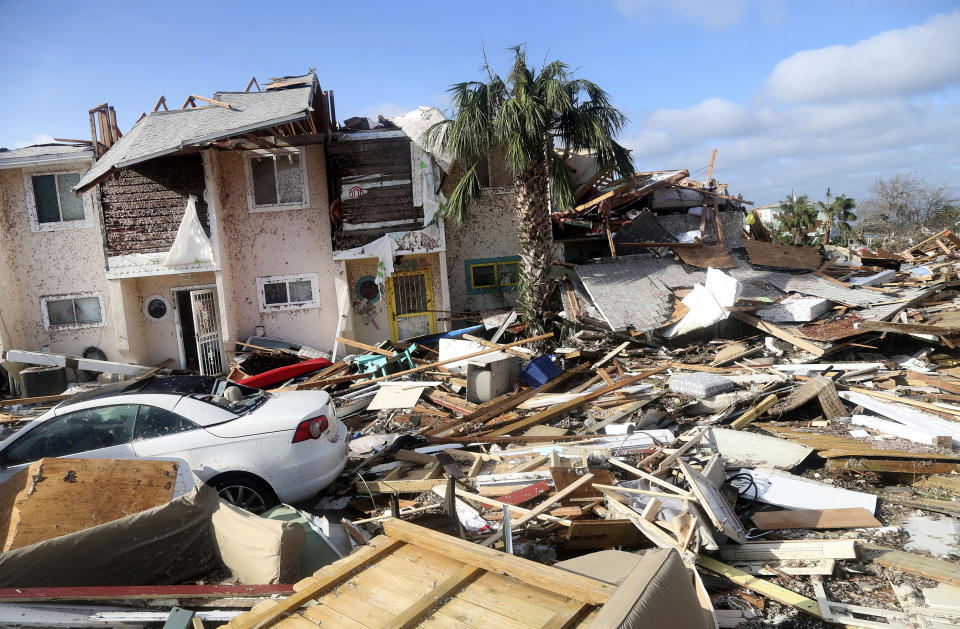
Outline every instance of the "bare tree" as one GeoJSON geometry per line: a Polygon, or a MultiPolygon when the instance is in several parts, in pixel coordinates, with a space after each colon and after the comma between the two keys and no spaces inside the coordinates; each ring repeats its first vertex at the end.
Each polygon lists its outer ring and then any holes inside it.
{"type": "Polygon", "coordinates": [[[880,177],[871,185],[869,198],[860,205],[861,213],[860,234],[862,238],[865,233],[880,235],[894,244],[909,243],[946,229],[956,227],[960,216],[960,202],[952,196],[949,187],[930,185],[916,173],[898,173],[885,177],[880,177]]]}

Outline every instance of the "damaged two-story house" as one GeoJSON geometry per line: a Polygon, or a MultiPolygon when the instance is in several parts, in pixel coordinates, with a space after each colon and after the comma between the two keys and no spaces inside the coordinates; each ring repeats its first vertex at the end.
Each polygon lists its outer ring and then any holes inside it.
{"type": "MultiPolygon", "coordinates": [[[[465,255],[480,259],[475,247],[458,247],[456,260],[447,260],[444,222],[433,219],[442,205],[447,161],[424,150],[414,139],[441,114],[425,107],[381,129],[356,131],[336,125],[333,98],[312,74],[273,80],[261,90],[216,93],[209,99],[192,95],[181,109],[167,110],[164,98],[123,136],[105,106],[91,110],[92,143],[89,147],[60,145],[0,152],[0,185],[6,229],[0,243],[0,282],[11,297],[0,309],[8,329],[0,337],[2,348],[41,350],[150,365],[173,359],[174,366],[210,373],[224,372],[229,343],[253,336],[279,338],[330,353],[339,334],[370,343],[446,330],[450,305],[449,268],[452,263],[461,271],[455,281],[461,286],[465,255]]],[[[489,281],[478,268],[477,280],[489,281]]]]}

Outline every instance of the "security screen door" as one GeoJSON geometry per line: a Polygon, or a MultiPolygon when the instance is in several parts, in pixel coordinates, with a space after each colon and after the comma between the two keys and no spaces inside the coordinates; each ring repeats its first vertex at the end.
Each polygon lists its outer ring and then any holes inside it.
{"type": "Polygon", "coordinates": [[[218,375],[224,371],[224,350],[219,320],[217,313],[216,295],[214,289],[190,290],[190,295],[198,357],[200,375],[218,375]]]}
{"type": "Polygon", "coordinates": [[[434,312],[432,279],[430,268],[415,271],[395,272],[386,282],[389,311],[391,336],[392,340],[400,340],[436,332],[436,317],[434,312]]]}

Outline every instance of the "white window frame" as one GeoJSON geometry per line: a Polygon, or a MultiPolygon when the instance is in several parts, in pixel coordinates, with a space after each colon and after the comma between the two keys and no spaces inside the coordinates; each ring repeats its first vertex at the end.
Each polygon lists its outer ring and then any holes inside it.
{"type": "Polygon", "coordinates": [[[271,312],[293,310],[299,310],[319,307],[319,277],[317,273],[305,273],[301,274],[294,274],[260,277],[256,279],[258,302],[260,312],[271,312]],[[295,281],[310,281],[313,297],[312,301],[298,302],[290,302],[279,304],[266,304],[264,285],[283,282],[287,283],[295,281]]]}
{"type": "Polygon", "coordinates": [[[106,327],[106,314],[102,294],[98,292],[82,292],[76,293],[44,296],[40,297],[41,311],[44,326],[45,330],[50,331],[72,330],[103,327],[106,327]],[[101,320],[97,322],[66,324],[51,324],[47,304],[53,301],[62,301],[70,299],[87,298],[96,297],[99,302],[101,316],[101,320]]]}
{"type": "MultiPolygon", "coordinates": [[[[39,222],[32,178],[38,176],[82,173],[85,169],[72,165],[48,166],[50,165],[23,169],[23,174],[25,201],[29,218],[31,232],[41,232],[88,228],[94,225],[94,212],[92,196],[92,192],[87,192],[82,195],[82,203],[85,217],[81,220],[73,220],[44,223],[39,222]]],[[[58,205],[60,202],[58,185],[58,205]]]]}
{"type": "Polygon", "coordinates": [[[244,157],[244,166],[248,208],[249,213],[295,210],[310,208],[309,193],[309,185],[307,177],[306,154],[305,147],[270,150],[258,150],[246,151],[244,157]],[[268,205],[256,205],[254,182],[252,170],[252,159],[256,157],[277,156],[294,153],[299,155],[301,171],[301,180],[303,185],[302,194],[302,201],[291,203],[280,203],[268,205]]]}

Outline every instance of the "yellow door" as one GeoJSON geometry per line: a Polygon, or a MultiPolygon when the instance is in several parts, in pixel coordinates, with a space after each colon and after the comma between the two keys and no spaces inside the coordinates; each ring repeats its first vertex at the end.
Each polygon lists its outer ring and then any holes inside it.
{"type": "Polygon", "coordinates": [[[413,271],[395,272],[386,282],[386,287],[391,338],[395,341],[436,332],[436,325],[431,274],[430,269],[413,271]]]}

